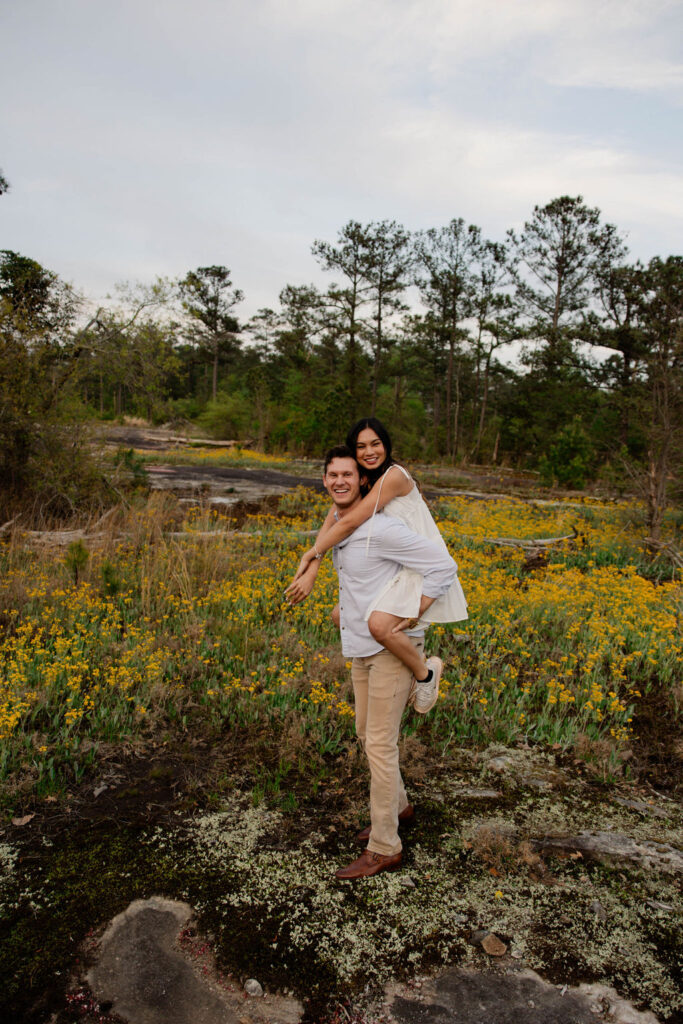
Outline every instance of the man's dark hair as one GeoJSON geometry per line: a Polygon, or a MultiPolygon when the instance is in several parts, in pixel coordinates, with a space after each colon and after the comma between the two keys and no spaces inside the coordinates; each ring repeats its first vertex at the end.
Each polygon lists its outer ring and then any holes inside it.
{"type": "Polygon", "coordinates": [[[324,461],[324,474],[326,474],[328,466],[333,459],[338,458],[349,458],[356,462],[355,456],[352,450],[346,445],[338,445],[333,447],[326,453],[324,461]]]}

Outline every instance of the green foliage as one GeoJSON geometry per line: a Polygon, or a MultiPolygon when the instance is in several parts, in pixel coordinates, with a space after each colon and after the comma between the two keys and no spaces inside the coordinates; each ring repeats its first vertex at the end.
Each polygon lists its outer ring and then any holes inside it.
{"type": "Polygon", "coordinates": [[[199,397],[195,396],[188,396],[170,401],[168,411],[171,422],[174,423],[189,421],[198,419],[202,411],[204,406],[199,397]]]}
{"type": "Polygon", "coordinates": [[[41,515],[56,516],[72,513],[76,507],[95,507],[103,496],[103,481],[87,449],[85,431],[74,422],[79,418],[80,406],[75,389],[75,378],[82,350],[79,339],[71,332],[77,308],[72,291],[60,282],[57,276],[30,259],[7,250],[0,253],[0,449],[0,514],[10,513],[17,507],[30,505],[41,515]]]}
{"type": "Polygon", "coordinates": [[[542,482],[546,486],[558,485],[574,489],[582,489],[591,473],[594,456],[594,449],[582,426],[580,418],[575,418],[558,433],[549,447],[548,454],[541,457],[539,467],[542,482]]]}
{"type": "Polygon", "coordinates": [[[255,432],[253,405],[247,396],[238,392],[229,393],[219,392],[215,401],[209,401],[197,419],[198,425],[211,437],[222,440],[243,439],[248,437],[255,432]]]}
{"type": "Polygon", "coordinates": [[[81,539],[69,543],[65,557],[65,565],[76,585],[79,580],[79,575],[86,565],[88,561],[89,555],[88,551],[81,539]]]}
{"type": "Polygon", "coordinates": [[[135,449],[119,447],[113,461],[117,471],[117,482],[123,481],[134,489],[146,488],[148,484],[148,474],[142,457],[136,454],[135,449]]]}
{"type": "Polygon", "coordinates": [[[190,321],[189,336],[191,341],[203,351],[212,364],[212,386],[211,397],[215,403],[217,397],[219,361],[233,359],[239,350],[237,334],[240,325],[231,310],[243,299],[243,292],[233,287],[229,269],[224,266],[212,265],[189,272],[178,285],[183,307],[190,321]]]}
{"type": "MultiPolygon", "coordinates": [[[[278,309],[261,308],[247,324],[239,324],[234,311],[242,296],[225,265],[198,267],[176,284],[161,280],[144,287],[121,287],[116,307],[99,309],[86,326],[76,329],[79,301],[55,275],[30,259],[7,250],[0,254],[0,504],[5,512],[23,503],[57,516],[100,503],[107,488],[87,454],[87,436],[73,422],[134,416],[188,430],[192,422],[213,437],[249,442],[260,451],[319,456],[361,415],[378,414],[393,435],[398,458],[541,469],[543,482],[578,488],[597,478],[619,490],[638,488],[650,504],[649,528],[655,537],[665,505],[681,497],[677,481],[683,478],[681,321],[681,259],[674,257],[628,266],[619,233],[579,197],[562,196],[534,209],[523,230],[500,243],[485,239],[478,227],[456,217],[443,227],[411,234],[394,222],[347,222],[333,243],[316,240],[312,254],[333,280],[325,292],[311,285],[285,285],[278,309]],[[516,366],[500,362],[499,352],[518,342],[516,366]],[[423,309],[408,312],[409,286],[417,287],[423,309]],[[591,355],[591,345],[614,350],[609,359],[591,355]]],[[[135,467],[117,459],[116,472],[135,487],[144,483],[135,467]]]]}
{"type": "Polygon", "coordinates": [[[108,559],[104,559],[101,566],[101,577],[103,593],[109,596],[114,596],[120,591],[122,584],[121,578],[116,565],[108,559]]]}

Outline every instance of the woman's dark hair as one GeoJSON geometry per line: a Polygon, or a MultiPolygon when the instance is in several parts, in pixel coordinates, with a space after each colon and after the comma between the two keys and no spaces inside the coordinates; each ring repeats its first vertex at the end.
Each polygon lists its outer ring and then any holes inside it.
{"type": "Polygon", "coordinates": [[[384,462],[374,470],[370,471],[363,467],[363,472],[368,480],[367,490],[380,478],[393,463],[391,438],[387,430],[381,422],[376,417],[366,417],[359,420],[351,429],[346,438],[346,444],[356,457],[357,440],[361,431],[368,428],[374,431],[382,442],[386,452],[386,457],[384,462]]]}

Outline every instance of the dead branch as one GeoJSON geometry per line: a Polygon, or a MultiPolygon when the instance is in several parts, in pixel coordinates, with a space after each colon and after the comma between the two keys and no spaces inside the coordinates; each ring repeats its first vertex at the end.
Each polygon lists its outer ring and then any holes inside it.
{"type": "Polygon", "coordinates": [[[96,530],[102,527],[106,520],[110,518],[112,515],[118,511],[118,506],[113,506],[101,515],[98,519],[93,525],[92,529],[96,530]]]}
{"type": "Polygon", "coordinates": [[[663,555],[669,558],[673,564],[679,568],[683,568],[683,554],[676,549],[671,543],[662,542],[652,537],[647,537],[644,541],[644,546],[658,555],[663,555]]]}
{"type": "Polygon", "coordinates": [[[10,520],[3,524],[0,528],[0,535],[1,535],[10,529],[14,523],[18,521],[21,515],[21,512],[14,517],[10,520]]]}

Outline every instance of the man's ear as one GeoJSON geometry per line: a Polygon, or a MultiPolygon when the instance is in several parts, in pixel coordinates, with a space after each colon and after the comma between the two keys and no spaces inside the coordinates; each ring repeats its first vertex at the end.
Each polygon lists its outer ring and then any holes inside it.
{"type": "Polygon", "coordinates": [[[359,482],[361,486],[365,486],[367,483],[368,479],[366,474],[360,474],[359,477],[359,482]]]}

